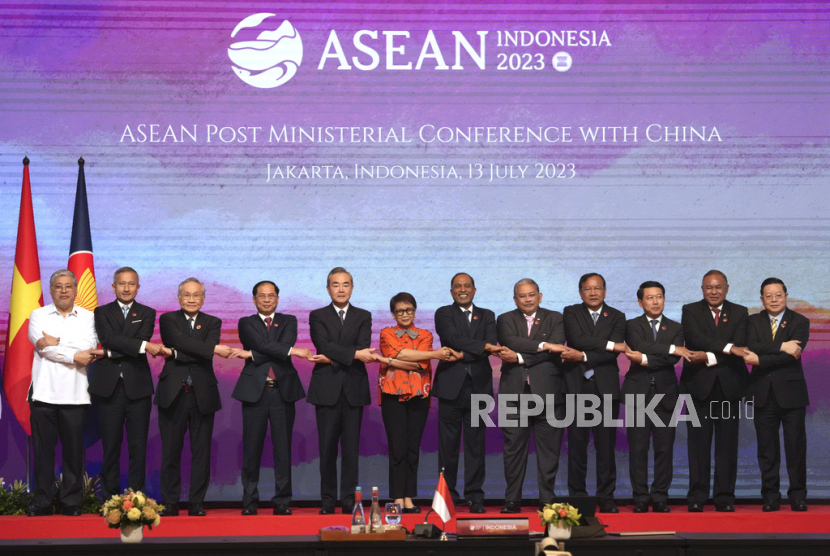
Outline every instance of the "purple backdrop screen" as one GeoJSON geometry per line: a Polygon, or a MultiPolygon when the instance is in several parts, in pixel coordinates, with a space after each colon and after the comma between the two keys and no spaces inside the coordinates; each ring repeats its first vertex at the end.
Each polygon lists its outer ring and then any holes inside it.
{"type": "MultiPolygon", "coordinates": [[[[223,318],[222,342],[239,347],[236,322],[255,311],[249,291],[256,281],[271,279],[281,287],[280,311],[298,316],[301,346],[309,348],[308,311],[327,304],[326,273],[342,265],[355,275],[354,305],[373,311],[375,343],[382,327],[393,324],[387,300],[398,291],[409,291],[419,300],[418,326],[433,330],[433,311],[450,302],[449,283],[455,271],[470,272],[478,288],[476,303],[500,313],[513,309],[512,284],[527,275],[540,283],[545,308],[557,310],[578,301],[577,278],[592,270],[608,278],[608,303],[636,317],[636,288],[644,280],[660,280],[667,288],[666,315],[679,321],[681,305],[700,299],[700,277],[712,267],[728,274],[731,300],[759,311],[759,284],[772,275],[788,284],[791,306],[812,319],[811,339],[803,358],[812,402],[807,415],[810,497],[830,496],[828,349],[830,203],[827,196],[830,110],[830,7],[816,3],[639,2],[497,3],[159,1],[150,3],[92,1],[19,3],[0,6],[0,163],[0,313],[5,334],[15,246],[23,157],[29,158],[42,278],[67,264],[78,157],[84,156],[99,302],[110,302],[112,270],[126,264],[139,270],[142,288],[138,299],[162,312],[177,309],[176,284],[195,275],[208,285],[204,311],[223,318]]],[[[224,408],[217,414],[209,500],[241,500],[241,404],[229,397],[243,362],[216,360],[224,408]]],[[[319,499],[318,448],[313,406],[299,401],[293,447],[295,499],[319,499]]],[[[386,437],[376,403],[364,414],[360,483],[386,487],[386,437]]],[[[4,400],[0,431],[0,477],[25,477],[25,437],[4,400]]],[[[760,496],[754,428],[745,418],[741,425],[738,497],[760,496]]],[[[422,447],[420,494],[429,496],[437,479],[437,403],[433,404],[422,447]]],[[[503,497],[502,436],[488,430],[487,498],[503,497]]],[[[685,427],[678,430],[672,496],[684,497],[688,484],[685,427]]],[[[157,495],[160,442],[154,410],[148,463],[150,492],[157,495]]],[[[630,496],[625,431],[618,432],[618,496],[630,496]]],[[[272,496],[270,439],[263,462],[263,498],[272,496]]],[[[87,451],[89,473],[100,472],[100,443],[87,451]]],[[[524,494],[535,497],[535,464],[530,463],[524,494]]],[[[566,493],[565,451],[556,490],[566,493]]],[[[307,387],[312,365],[299,362],[299,374],[307,387]]]]}

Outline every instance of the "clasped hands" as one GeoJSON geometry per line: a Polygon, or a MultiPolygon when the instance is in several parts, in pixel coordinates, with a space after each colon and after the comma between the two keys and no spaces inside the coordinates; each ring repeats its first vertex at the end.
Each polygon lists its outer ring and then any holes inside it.
{"type": "MultiPolygon", "coordinates": [[[[104,353],[102,349],[88,348],[88,349],[76,352],[73,357],[74,362],[79,365],[86,366],[95,361],[103,357],[104,353]]],[[[35,346],[39,352],[48,347],[54,347],[59,345],[59,338],[48,334],[44,331],[42,331],[43,336],[36,341],[35,346]]]]}

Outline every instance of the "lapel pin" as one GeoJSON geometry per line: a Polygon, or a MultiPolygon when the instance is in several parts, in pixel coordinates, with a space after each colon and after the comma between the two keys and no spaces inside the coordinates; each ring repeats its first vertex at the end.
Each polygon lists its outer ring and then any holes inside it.
{"type": "Polygon", "coordinates": [[[201,329],[201,325],[199,324],[200,325],[196,325],[196,329],[201,329]]]}
{"type": "Polygon", "coordinates": [[[723,320],[723,322],[728,322],[728,318],[725,317],[721,320],[723,320]]]}
{"type": "Polygon", "coordinates": [[[667,327],[666,326],[662,326],[662,330],[667,330],[667,327]]]}
{"type": "Polygon", "coordinates": [[[133,312],[132,315],[133,316],[137,316],[137,313],[133,312]]]}
{"type": "Polygon", "coordinates": [[[473,316],[473,320],[478,320],[478,316],[473,316]]]}
{"type": "Polygon", "coordinates": [[[607,317],[609,315],[607,314],[609,313],[605,312],[604,311],[603,316],[607,317]]]}
{"type": "Polygon", "coordinates": [[[781,328],[785,328],[787,323],[786,322],[787,321],[782,322],[781,327],[781,328]]]}
{"type": "Polygon", "coordinates": [[[541,322],[538,318],[536,321],[535,319],[535,324],[537,324],[537,325],[541,323],[541,322]]]}

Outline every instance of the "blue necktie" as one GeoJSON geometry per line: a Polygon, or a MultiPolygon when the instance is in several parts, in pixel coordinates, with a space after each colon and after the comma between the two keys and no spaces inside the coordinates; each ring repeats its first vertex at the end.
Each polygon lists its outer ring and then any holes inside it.
{"type": "Polygon", "coordinates": [[[653,340],[656,341],[658,332],[658,320],[654,319],[650,320],[653,330],[653,340]]]}

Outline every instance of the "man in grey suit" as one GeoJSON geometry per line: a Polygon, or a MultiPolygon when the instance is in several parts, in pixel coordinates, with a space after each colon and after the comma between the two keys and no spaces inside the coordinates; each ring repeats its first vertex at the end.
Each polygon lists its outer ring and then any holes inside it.
{"type": "MultiPolygon", "coordinates": [[[[562,314],[539,307],[543,297],[538,285],[533,279],[523,278],[514,285],[514,299],[517,309],[499,316],[497,322],[498,340],[504,348],[498,353],[503,362],[499,387],[500,395],[512,394],[519,396],[533,394],[545,401],[546,394],[553,394],[557,402],[564,402],[564,373],[559,353],[565,350],[565,334],[562,314]]],[[[540,504],[552,503],[555,495],[554,489],[564,429],[552,426],[546,419],[547,410],[539,414],[528,411],[526,415],[521,415],[522,403],[510,401],[507,406],[519,409],[515,420],[526,419],[528,423],[502,427],[504,442],[504,469],[506,484],[505,503],[500,513],[517,513],[521,511],[522,487],[527,466],[530,434],[533,430],[537,456],[537,476],[540,504]]],[[[565,418],[565,403],[555,403],[554,414],[559,421],[565,418]]]]}

